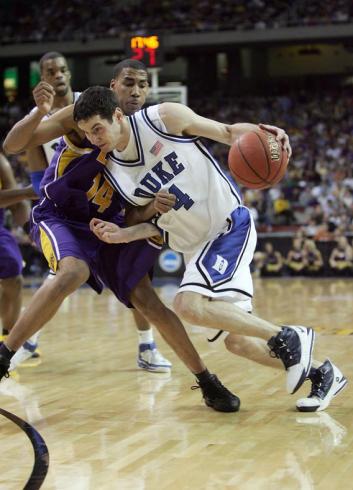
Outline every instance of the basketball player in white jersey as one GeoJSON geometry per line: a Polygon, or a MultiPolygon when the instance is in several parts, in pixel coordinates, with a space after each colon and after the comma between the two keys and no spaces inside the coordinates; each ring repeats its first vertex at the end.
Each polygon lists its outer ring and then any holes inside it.
{"type": "MultiPolygon", "coordinates": [[[[59,110],[72,104],[78,99],[80,92],[73,92],[70,82],[71,74],[66,59],[60,52],[48,52],[43,55],[39,62],[41,81],[52,87],[54,96],[50,112],[42,118],[46,120],[59,110]]],[[[112,84],[127,115],[129,115],[142,107],[145,102],[148,91],[147,69],[143,65],[139,66],[142,75],[137,80],[129,75],[128,64],[121,62],[114,68],[112,84]]],[[[139,368],[153,372],[170,372],[172,365],[159,351],[154,340],[153,330],[147,321],[137,310],[133,309],[132,311],[138,334],[138,351],[137,364],[139,368]]],[[[45,170],[49,165],[60,139],[59,137],[27,151],[27,158],[31,180],[33,187],[38,195],[41,181],[45,170]]],[[[39,332],[29,339],[16,354],[12,360],[12,368],[32,356],[36,349],[39,332]]],[[[35,88],[34,93],[41,90],[42,82],[35,88]]],[[[51,272],[48,277],[52,277],[51,272]]]]}
{"type": "MultiPolygon", "coordinates": [[[[89,140],[107,154],[107,177],[115,189],[133,206],[145,205],[162,189],[174,194],[177,200],[174,208],[168,213],[156,216],[152,222],[158,229],[168,245],[185,255],[186,270],[174,303],[174,308],[179,316],[190,323],[207,327],[221,329],[229,333],[226,339],[228,349],[263,364],[278,367],[277,359],[281,360],[287,372],[287,389],[289,393],[295,393],[307,378],[311,377],[313,387],[309,397],[297,402],[298,410],[313,411],[325,409],[332,398],[348,383],[339,369],[328,360],[324,363],[315,362],[311,371],[314,336],[312,329],[300,326],[278,326],[249,314],[252,309],[251,301],[253,288],[249,265],[252,259],[256,243],[256,232],[249,210],[242,205],[238,190],[228,180],[215,160],[198,138],[203,137],[230,145],[245,132],[257,129],[255,125],[247,124],[226,125],[199,116],[182,104],[166,103],[147,108],[128,118],[124,116],[112,91],[103,87],[91,87],[81,95],[74,108],[74,119],[89,140]],[[237,345],[252,347],[239,353],[237,345]],[[276,358],[272,363],[269,354],[276,358]]],[[[93,219],[92,231],[109,243],[127,241],[124,231],[116,225],[93,219]]],[[[290,151],[289,143],[284,139],[285,150],[290,151]]]]}

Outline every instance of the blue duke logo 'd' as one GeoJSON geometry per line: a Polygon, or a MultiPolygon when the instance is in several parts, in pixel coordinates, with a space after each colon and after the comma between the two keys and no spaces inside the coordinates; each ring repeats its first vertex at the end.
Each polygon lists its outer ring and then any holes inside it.
{"type": "Polygon", "coordinates": [[[221,256],[217,254],[217,257],[215,262],[212,267],[212,268],[218,272],[223,275],[225,273],[228,266],[228,261],[224,258],[221,256]]]}

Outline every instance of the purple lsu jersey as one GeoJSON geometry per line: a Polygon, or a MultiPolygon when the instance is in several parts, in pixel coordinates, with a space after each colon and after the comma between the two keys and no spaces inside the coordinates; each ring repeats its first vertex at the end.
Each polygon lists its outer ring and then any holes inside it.
{"type": "Polygon", "coordinates": [[[47,211],[52,213],[54,208],[57,216],[83,222],[87,222],[94,217],[109,221],[113,221],[119,224],[123,224],[123,210],[126,202],[115,192],[103,175],[105,164],[105,156],[98,148],[92,149],[91,147],[79,148],[73,145],[65,136],[61,141],[49,166],[46,170],[41,183],[41,198],[39,207],[34,208],[33,217],[35,221],[47,211]]]}
{"type": "Polygon", "coordinates": [[[59,261],[67,257],[73,257],[84,261],[90,269],[89,285],[100,294],[104,285],[113,291],[117,298],[125,304],[131,306],[129,299],[131,291],[146,274],[150,275],[161,246],[142,240],[126,244],[107,244],[99,240],[90,230],[89,221],[95,217],[124,226],[124,202],[120,195],[114,192],[108,181],[104,178],[105,156],[99,149],[85,148],[77,148],[65,137],[58,147],[51,163],[46,171],[41,184],[41,198],[39,204],[32,209],[31,230],[33,238],[45,256],[51,269],[56,271],[59,261]]]}

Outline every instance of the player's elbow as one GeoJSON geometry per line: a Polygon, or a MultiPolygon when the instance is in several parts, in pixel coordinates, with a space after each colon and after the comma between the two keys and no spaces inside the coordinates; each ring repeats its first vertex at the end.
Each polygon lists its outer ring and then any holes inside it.
{"type": "Polygon", "coordinates": [[[26,149],[24,148],[22,148],[15,144],[16,143],[12,141],[12,139],[7,136],[4,141],[3,144],[3,150],[6,155],[16,154],[20,153],[26,149]]]}

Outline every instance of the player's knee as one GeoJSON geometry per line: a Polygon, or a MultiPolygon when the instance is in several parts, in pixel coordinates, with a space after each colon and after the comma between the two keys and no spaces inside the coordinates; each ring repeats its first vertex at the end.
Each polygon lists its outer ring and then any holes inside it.
{"type": "Polygon", "coordinates": [[[157,325],[166,321],[165,316],[167,309],[166,307],[156,295],[149,296],[145,296],[144,301],[135,303],[133,303],[134,305],[145,319],[154,324],[157,325]]]}
{"type": "Polygon", "coordinates": [[[152,288],[149,282],[142,282],[137,285],[131,293],[130,297],[130,301],[134,307],[144,318],[153,323],[158,319],[160,313],[165,307],[155,292],[152,288]]]}
{"type": "Polygon", "coordinates": [[[175,311],[178,316],[184,320],[197,325],[202,317],[202,298],[200,295],[186,292],[187,293],[178,293],[175,298],[173,306],[175,311]]]}
{"type": "Polygon", "coordinates": [[[226,347],[228,351],[229,351],[236,354],[244,349],[244,337],[233,333],[229,333],[224,340],[225,347],[226,347]]]}
{"type": "Polygon", "coordinates": [[[87,265],[83,263],[78,263],[73,266],[62,270],[58,270],[54,280],[53,281],[53,287],[57,290],[59,294],[69,294],[74,291],[87,281],[89,277],[89,270],[87,265]]]}

